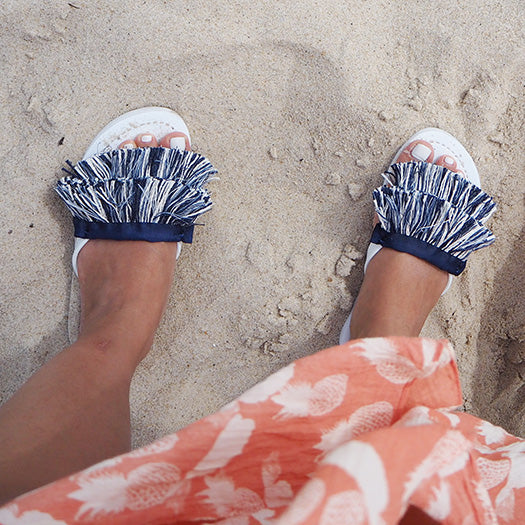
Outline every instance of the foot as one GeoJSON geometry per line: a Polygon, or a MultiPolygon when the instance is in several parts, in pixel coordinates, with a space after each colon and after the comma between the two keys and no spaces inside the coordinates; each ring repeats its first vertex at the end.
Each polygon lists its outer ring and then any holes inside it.
{"type": "Polygon", "coordinates": [[[172,132],[163,137],[159,143],[157,138],[150,133],[145,133],[138,135],[133,139],[126,140],[119,145],[119,148],[131,149],[134,148],[156,147],[160,146],[166,148],[186,150],[191,150],[189,138],[183,132],[172,132]]]}
{"type": "MultiPolygon", "coordinates": [[[[152,243],[144,241],[120,241],[95,239],[88,242],[78,255],[78,270],[81,299],[81,323],[79,340],[83,338],[96,338],[97,346],[102,352],[113,351],[116,344],[123,346],[135,365],[146,355],[151,346],[154,334],[165,308],[172,280],[178,243],[152,243]],[[133,337],[130,334],[129,326],[133,326],[133,337]]],[[[175,132],[167,135],[160,140],[150,133],[144,133],[121,143],[119,148],[153,147],[161,146],[171,148],[190,149],[188,137],[181,133],[175,132]]]]}
{"type": "Polygon", "coordinates": [[[450,155],[442,155],[435,159],[435,154],[433,146],[429,142],[422,140],[415,140],[408,145],[397,158],[396,162],[400,163],[413,162],[424,162],[433,163],[445,167],[451,171],[464,175],[462,171],[458,169],[457,161],[450,155]]]}
{"type": "MultiPolygon", "coordinates": [[[[396,163],[419,162],[424,162],[433,163],[435,155],[434,148],[429,142],[422,140],[415,140],[408,145],[395,160],[396,163]]],[[[464,176],[464,172],[458,169],[457,161],[450,155],[441,155],[435,160],[434,164],[445,167],[451,171],[464,176]]],[[[378,216],[374,212],[373,224],[374,228],[379,222],[378,216]]]]}
{"type": "MultiPolygon", "coordinates": [[[[437,302],[448,282],[448,273],[415,256],[383,247],[370,261],[351,318],[350,331],[352,338],[388,336],[403,336],[418,337],[428,315],[437,302]]],[[[459,172],[456,161],[451,155],[442,155],[434,161],[435,155],[434,149],[430,143],[423,140],[417,140],[410,143],[397,158],[395,162],[428,162],[443,166],[455,172],[459,172]]],[[[378,221],[377,215],[374,215],[374,226],[378,221]]]]}
{"type": "MultiPolygon", "coordinates": [[[[129,451],[131,442],[130,429],[129,388],[135,367],[148,351],[167,300],[175,262],[177,243],[153,243],[133,241],[90,240],[77,255],[82,307],[81,333],[78,341],[53,357],[12,397],[0,409],[0,470],[10,475],[0,477],[0,505],[19,495],[88,467],[100,461],[129,451]]],[[[159,144],[157,138],[147,133],[121,145],[125,147],[145,147],[159,144]]],[[[189,150],[189,141],[176,135],[159,141],[169,147],[174,137],[189,150]]],[[[90,150],[96,150],[107,136],[94,142],[90,150]]]]}

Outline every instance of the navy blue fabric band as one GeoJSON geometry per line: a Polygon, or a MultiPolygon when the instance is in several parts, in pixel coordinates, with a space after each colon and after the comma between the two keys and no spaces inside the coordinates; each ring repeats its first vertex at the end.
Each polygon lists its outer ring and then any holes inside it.
{"type": "Polygon", "coordinates": [[[177,242],[181,241],[187,243],[192,243],[194,225],[182,225],[151,223],[111,223],[91,222],[76,218],[73,218],[75,233],[76,237],[92,239],[135,240],[140,240],[152,242],[177,242]]]}
{"type": "Polygon", "coordinates": [[[453,275],[459,275],[464,269],[467,261],[463,261],[424,241],[405,235],[397,233],[390,233],[386,231],[377,223],[372,235],[371,242],[377,244],[390,248],[400,252],[408,253],[426,261],[443,270],[453,275]]]}

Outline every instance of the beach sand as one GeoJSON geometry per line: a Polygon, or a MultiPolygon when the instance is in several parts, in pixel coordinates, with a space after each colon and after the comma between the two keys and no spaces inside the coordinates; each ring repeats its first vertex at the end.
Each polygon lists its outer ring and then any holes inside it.
{"type": "Polygon", "coordinates": [[[442,0],[431,2],[316,0],[268,2],[190,0],[129,2],[72,0],[36,4],[28,0],[10,0],[0,7],[2,81],[0,85],[0,182],[0,403],[8,399],[36,369],[66,346],[71,279],[72,227],[69,214],[52,190],[66,158],[77,162],[98,131],[114,117],[147,104],[171,107],[186,119],[196,151],[205,154],[219,170],[221,180],[210,185],[216,207],[198,222],[193,246],[184,245],[168,307],[152,350],[140,366],[133,381],[131,399],[134,446],[146,444],[212,412],[287,363],[337,343],[339,331],[359,290],[372,219],[371,193],[398,147],[417,129],[439,126],[460,138],[476,161],[484,188],[500,206],[489,225],[497,237],[496,244],[472,255],[466,270],[432,312],[422,335],[451,339],[456,349],[464,392],[464,409],[516,433],[525,436],[524,212],[525,10],[522,0],[462,2],[442,0]]]}

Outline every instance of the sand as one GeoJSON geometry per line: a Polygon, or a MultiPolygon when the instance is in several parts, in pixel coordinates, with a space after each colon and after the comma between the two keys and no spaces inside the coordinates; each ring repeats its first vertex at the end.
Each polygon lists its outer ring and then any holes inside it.
{"type": "Polygon", "coordinates": [[[0,6],[0,53],[3,73],[0,85],[1,194],[0,225],[0,402],[6,401],[35,370],[66,346],[71,278],[72,228],[68,213],[52,190],[65,160],[78,161],[98,130],[124,111],[147,105],[171,106],[184,117],[192,133],[195,149],[208,157],[220,171],[221,180],[211,185],[215,206],[196,229],[194,244],[183,249],[168,307],[153,348],[136,373],[131,398],[134,447],[145,444],[214,411],[283,365],[337,343],[339,330],[359,289],[372,216],[371,192],[399,145],[412,133],[427,126],[440,126],[460,138],[476,161],[485,188],[500,206],[490,224],[498,239],[495,245],[476,254],[428,319],[423,335],[450,338],[457,352],[467,410],[525,436],[524,215],[524,88],[525,82],[524,3],[520,0],[405,2],[398,0],[313,0],[269,2],[227,1],[56,1],[36,4],[28,0],[11,0],[0,6]]]}

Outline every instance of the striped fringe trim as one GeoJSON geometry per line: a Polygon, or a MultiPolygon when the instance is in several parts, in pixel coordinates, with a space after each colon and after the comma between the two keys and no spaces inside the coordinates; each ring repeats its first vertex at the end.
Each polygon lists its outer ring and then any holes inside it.
{"type": "Polygon", "coordinates": [[[457,267],[458,261],[464,262],[472,252],[494,243],[495,237],[484,225],[496,208],[494,201],[482,190],[464,178],[443,167],[425,163],[404,163],[394,165],[384,174],[385,184],[374,191],[373,198],[383,235],[376,235],[376,239],[382,238],[384,244],[387,234],[392,236],[388,242],[391,247],[402,238],[403,251],[410,253],[410,239],[414,239],[414,254],[449,272],[453,263],[457,267]],[[428,247],[428,256],[420,255],[428,247]],[[450,264],[442,263],[448,256],[450,264]],[[440,256],[436,258],[438,251],[440,256]]]}
{"type": "Polygon", "coordinates": [[[401,188],[409,192],[417,191],[434,196],[450,203],[483,224],[490,218],[496,209],[496,205],[489,195],[464,177],[441,166],[420,162],[412,162],[408,163],[398,163],[391,166],[383,176],[387,184],[401,188]]]}
{"type": "Polygon", "coordinates": [[[210,196],[204,185],[215,177],[216,171],[206,158],[194,152],[163,148],[139,148],[137,149],[119,149],[98,155],[82,161],[75,166],[69,163],[68,175],[57,182],[56,190],[75,218],[83,221],[105,223],[149,223],[183,225],[192,225],[197,217],[211,208],[212,204],[210,196]]]}
{"type": "Polygon", "coordinates": [[[420,192],[409,193],[402,189],[385,187],[374,191],[374,201],[381,225],[387,232],[393,232],[413,237],[437,247],[455,257],[465,261],[472,251],[492,244],[495,240],[494,236],[487,228],[460,209],[455,207],[450,203],[434,196],[420,192]]]}

